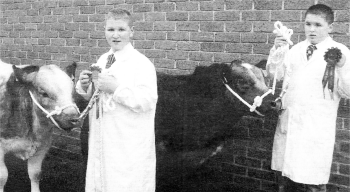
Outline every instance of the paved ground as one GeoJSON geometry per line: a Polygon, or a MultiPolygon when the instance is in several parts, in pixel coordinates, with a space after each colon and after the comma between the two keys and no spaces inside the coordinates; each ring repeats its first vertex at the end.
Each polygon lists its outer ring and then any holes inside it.
{"type": "MultiPolygon", "coordinates": [[[[84,192],[84,167],[82,163],[74,162],[70,162],[58,159],[49,156],[43,161],[43,166],[42,179],[40,183],[40,188],[42,192],[84,192]]],[[[5,192],[30,192],[30,181],[27,172],[27,168],[26,161],[21,160],[11,155],[7,155],[5,161],[7,165],[9,172],[9,176],[8,181],[5,187],[5,192]]]]}
{"type": "MultiPolygon", "coordinates": [[[[69,161],[56,158],[52,156],[48,156],[43,163],[43,172],[42,179],[40,183],[40,188],[42,192],[84,192],[85,167],[82,162],[69,161]]],[[[223,183],[217,182],[218,173],[208,171],[210,172],[203,173],[199,172],[195,174],[180,180],[176,178],[167,183],[158,180],[159,184],[156,192],[224,192],[228,191],[233,192],[251,192],[238,187],[225,185],[223,183]],[[216,182],[209,182],[214,179],[216,182]],[[178,184],[181,183],[181,186],[178,184]]],[[[6,162],[9,172],[9,178],[5,188],[5,192],[30,192],[30,182],[27,173],[27,168],[26,161],[23,161],[11,155],[6,155],[6,162]]]]}

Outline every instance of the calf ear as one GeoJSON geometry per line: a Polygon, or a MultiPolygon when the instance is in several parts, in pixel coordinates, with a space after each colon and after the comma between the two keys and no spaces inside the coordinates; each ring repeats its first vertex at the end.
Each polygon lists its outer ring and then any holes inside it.
{"type": "Polygon", "coordinates": [[[76,62],[71,63],[73,64],[68,65],[65,69],[65,71],[70,78],[71,78],[74,83],[75,81],[75,74],[77,66],[76,62]]]}
{"type": "Polygon", "coordinates": [[[19,68],[14,65],[12,66],[14,73],[14,75],[19,82],[25,83],[29,83],[33,82],[36,75],[39,69],[39,66],[27,66],[23,68],[19,68]]]}
{"type": "Polygon", "coordinates": [[[233,68],[241,67],[242,62],[243,64],[242,60],[240,60],[236,59],[236,60],[231,61],[230,65],[227,65],[229,66],[224,69],[226,70],[223,70],[222,76],[222,80],[226,83],[232,83],[233,79],[232,78],[232,74],[231,72],[233,68]]]}
{"type": "Polygon", "coordinates": [[[264,70],[266,70],[266,68],[267,60],[265,59],[263,60],[260,61],[260,62],[255,65],[255,66],[264,70]]]}
{"type": "Polygon", "coordinates": [[[223,63],[222,68],[220,72],[222,73],[220,73],[221,81],[226,84],[231,82],[232,81],[231,72],[231,65],[224,65],[223,63]]]}

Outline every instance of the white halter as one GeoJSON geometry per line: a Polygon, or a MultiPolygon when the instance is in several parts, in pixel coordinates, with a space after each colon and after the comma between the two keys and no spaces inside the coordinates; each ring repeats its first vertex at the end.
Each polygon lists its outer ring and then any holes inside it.
{"type": "Polygon", "coordinates": [[[50,113],[40,105],[40,103],[36,100],[31,91],[29,91],[29,93],[34,103],[47,115],[46,117],[51,119],[51,120],[56,126],[57,127],[62,130],[63,130],[58,124],[52,116],[55,115],[60,115],[64,109],[72,106],[73,107],[79,112],[77,113],[80,113],[78,107],[74,104],[73,103],[71,104],[66,105],[62,107],[60,107],[56,106],[54,111],[50,112],[50,113]]]}
{"type": "Polygon", "coordinates": [[[242,98],[234,91],[232,90],[230,86],[226,83],[227,81],[225,77],[223,77],[225,81],[226,82],[223,82],[227,89],[237,98],[248,107],[250,108],[250,112],[256,112],[258,115],[263,116],[265,116],[264,115],[260,113],[260,112],[256,110],[256,108],[261,106],[264,97],[265,97],[269,94],[273,92],[270,88],[266,93],[265,93],[261,96],[257,96],[254,98],[254,102],[253,105],[251,105],[242,98]]]}

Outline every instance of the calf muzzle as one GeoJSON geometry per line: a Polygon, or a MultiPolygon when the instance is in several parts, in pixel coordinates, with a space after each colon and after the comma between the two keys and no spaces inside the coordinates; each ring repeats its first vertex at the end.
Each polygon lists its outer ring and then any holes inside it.
{"type": "Polygon", "coordinates": [[[279,99],[274,100],[276,101],[271,101],[270,104],[271,109],[275,110],[276,111],[280,111],[282,108],[282,104],[281,99],[277,98],[279,99]]]}
{"type": "Polygon", "coordinates": [[[79,118],[74,118],[68,121],[72,124],[71,125],[75,126],[79,125],[81,121],[80,120],[79,118]]]}

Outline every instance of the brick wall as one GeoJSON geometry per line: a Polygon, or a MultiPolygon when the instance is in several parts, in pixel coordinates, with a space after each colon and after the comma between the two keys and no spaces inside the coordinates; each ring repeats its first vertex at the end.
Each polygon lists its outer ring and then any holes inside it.
{"type": "MultiPolygon", "coordinates": [[[[279,20],[295,31],[292,39],[295,43],[304,39],[302,22],[305,9],[316,2],[328,4],[335,10],[335,27],[332,37],[350,47],[350,4],[348,0],[212,0],[74,0],[45,1],[31,0],[0,0],[0,57],[3,61],[14,64],[31,64],[35,65],[56,64],[63,67],[73,61],[77,61],[80,71],[96,61],[101,54],[108,50],[108,44],[104,38],[103,25],[104,15],[108,10],[118,7],[130,10],[136,18],[134,40],[134,46],[152,60],[158,70],[172,74],[189,74],[197,65],[208,65],[214,62],[228,62],[238,58],[251,63],[255,63],[266,58],[275,36],[271,33],[274,21],[279,20]]],[[[276,174],[270,168],[272,141],[276,121],[266,117],[266,120],[246,118],[239,124],[241,128],[231,143],[228,152],[223,155],[216,157],[214,167],[222,173],[228,183],[239,184],[253,188],[268,191],[275,189],[276,174]]],[[[348,100],[342,100],[339,110],[337,122],[337,134],[332,171],[329,187],[332,191],[350,191],[350,177],[350,105],[348,100]]],[[[68,134],[57,131],[55,135],[55,147],[52,153],[62,155],[68,151],[73,152],[65,157],[80,159],[79,130],[68,134]]]]}
{"type": "MultiPolygon", "coordinates": [[[[271,170],[271,158],[274,132],[277,123],[275,114],[268,114],[264,119],[259,119],[252,117],[244,117],[233,129],[237,130],[236,134],[228,146],[230,146],[224,153],[213,158],[209,165],[221,173],[222,177],[218,179],[233,183],[235,185],[239,185],[255,189],[259,189],[263,191],[276,191],[277,187],[276,172],[271,170]]],[[[330,180],[327,186],[329,192],[350,192],[350,152],[349,148],[350,140],[350,123],[349,125],[350,115],[349,100],[341,99],[340,106],[338,112],[335,151],[334,149],[333,161],[330,180]]]]}

